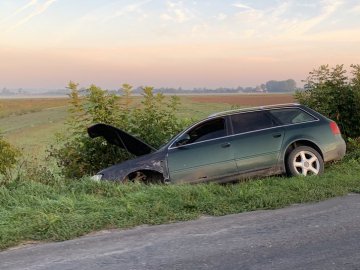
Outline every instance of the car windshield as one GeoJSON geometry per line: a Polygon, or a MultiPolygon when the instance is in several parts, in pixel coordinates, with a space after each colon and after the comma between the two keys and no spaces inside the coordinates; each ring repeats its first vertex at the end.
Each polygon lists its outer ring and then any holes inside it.
{"type": "Polygon", "coordinates": [[[180,132],[174,135],[166,142],[159,147],[159,149],[161,149],[165,147],[171,142],[180,134],[184,133],[188,128],[187,126],[185,129],[184,129],[180,132]]]}

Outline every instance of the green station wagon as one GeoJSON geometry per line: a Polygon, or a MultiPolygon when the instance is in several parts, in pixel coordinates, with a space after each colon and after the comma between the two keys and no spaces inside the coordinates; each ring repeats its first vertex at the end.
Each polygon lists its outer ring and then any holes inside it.
{"type": "Polygon", "coordinates": [[[89,136],[93,138],[103,136],[109,143],[114,144],[134,154],[137,158],[120,163],[103,170],[93,177],[94,180],[109,180],[122,182],[140,180],[147,182],[158,181],[170,183],[229,182],[251,177],[285,174],[290,176],[301,175],[307,176],[321,174],[324,170],[324,163],[342,158],[345,154],[346,146],[336,123],[313,110],[298,104],[282,104],[276,105],[221,112],[213,115],[191,126],[176,136],[160,149],[156,149],[120,129],[104,124],[97,124],[88,128],[89,136]]]}

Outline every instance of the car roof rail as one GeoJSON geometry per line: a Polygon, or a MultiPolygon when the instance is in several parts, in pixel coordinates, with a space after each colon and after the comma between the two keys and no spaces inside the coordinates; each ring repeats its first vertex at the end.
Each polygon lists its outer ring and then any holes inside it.
{"type": "Polygon", "coordinates": [[[284,103],[282,104],[278,104],[268,105],[253,107],[242,108],[230,110],[215,113],[208,116],[208,118],[216,117],[217,116],[226,115],[238,112],[247,111],[249,111],[273,108],[279,108],[289,106],[298,106],[301,104],[297,103],[284,103]]]}

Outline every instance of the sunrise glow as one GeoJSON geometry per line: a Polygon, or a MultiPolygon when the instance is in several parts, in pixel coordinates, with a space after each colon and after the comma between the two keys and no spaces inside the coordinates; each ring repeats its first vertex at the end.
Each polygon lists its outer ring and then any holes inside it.
{"type": "Polygon", "coordinates": [[[63,88],[71,79],[85,86],[94,83],[106,88],[116,88],[126,82],[136,86],[143,85],[190,88],[195,87],[218,87],[255,86],[271,79],[280,80],[292,78],[299,82],[314,68],[322,64],[343,64],[360,63],[360,2],[353,0],[280,1],[276,0],[172,1],[147,0],[139,1],[122,0],[118,1],[89,0],[85,1],[63,0],[1,0],[0,5],[0,87],[19,88],[63,88]]]}

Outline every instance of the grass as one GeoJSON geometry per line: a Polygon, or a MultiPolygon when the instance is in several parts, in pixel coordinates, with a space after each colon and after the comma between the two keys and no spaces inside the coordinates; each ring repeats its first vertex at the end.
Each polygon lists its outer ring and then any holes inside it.
{"type": "Polygon", "coordinates": [[[0,118],[0,129],[7,141],[21,149],[25,156],[32,157],[36,157],[40,159],[45,156],[45,151],[49,145],[53,142],[55,134],[63,130],[67,112],[66,107],[58,107],[54,108],[44,109],[40,111],[28,113],[20,115],[12,115],[5,118],[0,118]]]}
{"type": "MultiPolygon", "coordinates": [[[[0,131],[9,142],[21,149],[25,156],[41,160],[45,158],[47,148],[54,140],[54,135],[58,132],[64,131],[67,112],[68,98],[35,98],[25,99],[0,99],[0,131]]],[[[204,118],[213,113],[231,109],[231,105],[227,103],[226,99],[222,101],[222,95],[210,96],[211,103],[202,101],[201,103],[195,100],[200,97],[205,98],[208,96],[180,96],[181,104],[177,114],[181,117],[190,118],[195,121],[204,118]]],[[[249,95],[230,95],[232,101],[238,101],[240,106],[246,106],[247,99],[242,100],[241,96],[247,98],[249,95]]],[[[139,105],[141,101],[141,96],[134,96],[131,103],[135,106],[139,105]]],[[[265,96],[261,95],[255,95],[260,100],[265,96]]],[[[280,97],[277,102],[282,102],[280,97]]]]}
{"type": "Polygon", "coordinates": [[[148,186],[140,184],[121,185],[108,182],[95,182],[88,179],[76,180],[55,179],[51,181],[39,178],[37,182],[25,180],[14,181],[0,186],[0,249],[4,249],[26,241],[56,241],[74,238],[96,230],[112,228],[128,228],[143,224],[158,224],[195,219],[203,215],[213,215],[217,216],[261,209],[274,209],[297,203],[320,201],[331,197],[344,195],[350,192],[360,192],[360,165],[358,161],[351,160],[344,163],[335,165],[328,169],[324,175],[315,177],[282,178],[282,177],[257,180],[228,185],[207,184],[191,185],[154,185],[148,186]]]}
{"type": "MultiPolygon", "coordinates": [[[[0,183],[0,250],[28,241],[57,241],[69,239],[98,230],[112,228],[128,228],[144,224],[159,224],[194,219],[204,215],[223,215],[263,209],[274,209],[297,203],[318,201],[352,192],[360,193],[360,163],[349,159],[326,169],[326,174],[316,177],[300,178],[268,178],[228,185],[209,184],[168,186],[164,185],[147,185],[136,184],[120,185],[107,182],[94,182],[88,179],[72,180],[62,178],[47,167],[25,168],[27,175],[6,183],[0,183]]],[[[55,133],[64,130],[67,113],[66,103],[62,101],[40,100],[27,101],[17,100],[9,102],[1,100],[0,105],[3,110],[3,116],[0,120],[0,128],[7,140],[23,149],[25,156],[40,158],[45,157],[45,150],[52,141],[55,133]]],[[[182,103],[178,116],[189,117],[195,120],[215,112],[230,109],[230,105],[225,103],[207,103],[192,101],[190,97],[181,97],[182,103]]],[[[133,102],[139,104],[139,97],[135,97],[133,102]]]]}
{"type": "Polygon", "coordinates": [[[51,108],[62,107],[67,105],[67,98],[25,98],[23,99],[0,99],[0,118],[4,118],[9,116],[18,115],[42,111],[42,110],[51,108]]]}
{"type": "MultiPolygon", "coordinates": [[[[24,154],[24,156],[41,160],[45,158],[48,146],[53,143],[54,139],[56,133],[64,131],[65,127],[65,122],[67,115],[67,99],[28,99],[0,100],[0,129],[7,141],[21,149],[24,154]]],[[[195,120],[201,119],[215,112],[230,109],[230,105],[222,103],[202,103],[192,102],[190,97],[181,97],[181,105],[177,114],[182,117],[190,117],[195,120]]],[[[140,97],[133,97],[133,104],[137,106],[140,102],[140,97]]]]}

